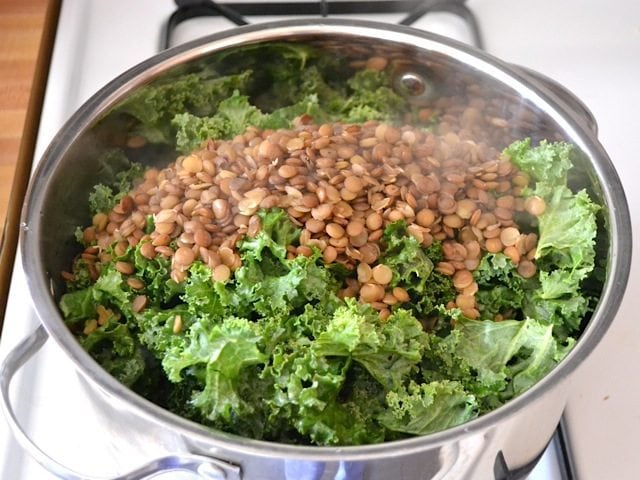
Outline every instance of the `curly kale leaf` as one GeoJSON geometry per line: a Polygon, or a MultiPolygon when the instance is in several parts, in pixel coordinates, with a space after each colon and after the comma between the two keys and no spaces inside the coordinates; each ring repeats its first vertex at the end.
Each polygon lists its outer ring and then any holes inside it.
{"type": "Polygon", "coordinates": [[[316,340],[313,331],[322,330],[326,322],[322,317],[329,315],[323,307],[308,307],[302,316],[306,317],[295,322],[285,321],[280,323],[282,332],[272,350],[271,361],[262,374],[262,378],[273,383],[272,396],[266,400],[268,406],[267,429],[269,437],[282,440],[284,431],[286,439],[309,438],[313,443],[321,445],[340,445],[369,443],[384,440],[385,431],[375,418],[375,413],[384,408],[384,388],[357,363],[352,362],[348,355],[331,355],[333,351],[341,350],[342,344],[333,347],[324,341],[316,340]]]}
{"type": "Polygon", "coordinates": [[[484,320],[468,320],[452,311],[455,321],[455,328],[445,337],[430,336],[430,345],[425,354],[422,371],[426,381],[448,379],[460,382],[466,390],[474,395],[484,411],[492,409],[527,390],[550,371],[568,352],[575,343],[571,340],[561,344],[553,335],[553,327],[529,318],[522,320],[506,320],[499,322],[484,320]]]}
{"type": "Polygon", "coordinates": [[[181,340],[168,349],[162,360],[163,367],[170,381],[178,383],[183,380],[183,371],[199,380],[201,388],[194,391],[191,402],[194,407],[201,412],[202,416],[217,425],[229,427],[237,422],[248,422],[256,411],[255,406],[245,401],[239,393],[242,383],[251,381],[251,376],[246,376],[247,371],[251,371],[251,367],[264,364],[267,359],[260,347],[262,336],[260,326],[245,319],[229,316],[219,323],[215,323],[205,316],[194,321],[181,340]]]}
{"type": "Polygon", "coordinates": [[[127,324],[121,323],[116,315],[111,315],[105,323],[89,334],[79,339],[81,345],[110,374],[126,386],[131,386],[143,376],[146,366],[144,355],[139,345],[127,324]]]}
{"type": "Polygon", "coordinates": [[[406,100],[393,90],[389,74],[384,71],[365,69],[356,72],[347,82],[349,89],[338,115],[344,122],[361,123],[372,120],[393,121],[397,119],[398,115],[406,106],[406,100]]]}
{"type": "Polygon", "coordinates": [[[132,190],[137,180],[142,177],[143,171],[142,165],[129,161],[124,152],[118,149],[105,151],[97,160],[97,168],[99,177],[103,179],[103,183],[96,184],[88,195],[89,207],[92,215],[99,213],[105,213],[109,211],[126,195],[132,190]]]}
{"type": "Polygon", "coordinates": [[[535,258],[538,269],[537,286],[528,291],[523,310],[525,314],[546,323],[554,324],[557,336],[564,338],[578,330],[592,300],[582,291],[582,284],[594,269],[597,228],[597,214],[600,209],[592,200],[584,189],[574,193],[566,186],[567,175],[573,164],[574,146],[562,142],[550,143],[543,141],[536,147],[531,146],[530,140],[523,140],[508,147],[505,151],[513,163],[532,175],[536,183],[530,193],[541,197],[545,203],[545,210],[537,219],[539,235],[535,258]]]}
{"type": "Polygon", "coordinates": [[[249,103],[249,98],[245,95],[241,95],[236,89],[231,96],[221,101],[213,116],[203,117],[187,112],[178,113],[172,118],[171,123],[176,130],[176,144],[179,151],[188,152],[194,150],[206,139],[227,139],[244,132],[248,126],[256,126],[260,124],[263,114],[259,109],[249,103]]]}
{"type": "Polygon", "coordinates": [[[415,435],[423,435],[455,426],[475,418],[479,414],[474,396],[466,392],[458,382],[442,380],[442,381],[419,384],[411,381],[406,388],[390,391],[386,396],[388,409],[379,415],[380,422],[388,429],[415,435]]]}
{"type": "Polygon", "coordinates": [[[173,117],[171,122],[176,131],[176,145],[178,150],[187,153],[199,147],[207,139],[229,139],[245,132],[247,128],[252,126],[263,129],[271,129],[290,128],[297,117],[304,115],[309,115],[319,120],[326,118],[326,114],[319,107],[316,95],[310,95],[293,104],[281,107],[269,113],[264,113],[252,104],[248,96],[242,95],[236,90],[232,96],[220,102],[215,114],[211,116],[201,117],[188,112],[180,113],[173,117]]]}
{"type": "Polygon", "coordinates": [[[94,299],[92,288],[87,288],[77,290],[64,294],[59,301],[59,305],[64,317],[65,321],[68,325],[74,325],[83,320],[89,319],[96,316],[96,305],[94,299]]]}
{"type": "Polygon", "coordinates": [[[175,133],[170,122],[176,115],[188,112],[197,116],[205,116],[213,114],[221,101],[231,96],[234,91],[245,92],[252,75],[251,69],[237,74],[222,76],[210,68],[205,68],[200,72],[183,75],[177,79],[171,78],[158,83],[153,83],[135,91],[117,108],[116,113],[130,115],[138,121],[137,132],[153,143],[172,143],[175,133]]]}
{"type": "Polygon", "coordinates": [[[522,318],[522,310],[526,295],[525,288],[526,280],[517,273],[517,268],[510,258],[502,253],[486,254],[481,260],[479,265],[473,273],[475,281],[478,285],[478,291],[476,295],[476,303],[482,319],[492,320],[498,315],[511,319],[522,318]]]}
{"type": "Polygon", "coordinates": [[[410,295],[414,313],[422,318],[433,315],[437,312],[437,308],[455,299],[456,292],[451,278],[441,274],[434,270],[434,265],[442,260],[442,252],[438,241],[428,248],[422,247],[416,239],[407,233],[405,221],[390,223],[385,229],[383,237],[384,249],[381,256],[380,263],[387,265],[393,272],[391,287],[399,286],[404,288],[410,295]]]}
{"type": "Polygon", "coordinates": [[[537,147],[531,145],[531,138],[515,141],[503,151],[519,169],[530,174],[535,181],[546,185],[553,186],[566,185],[567,172],[572,168],[573,164],[571,157],[574,148],[571,144],[560,142],[550,143],[543,139],[537,147]]]}
{"type": "Polygon", "coordinates": [[[312,301],[331,301],[332,294],[338,289],[336,283],[330,272],[320,265],[320,252],[316,250],[310,257],[298,256],[290,260],[286,258],[287,253],[286,246],[296,244],[300,230],[294,226],[282,210],[272,210],[261,214],[261,230],[254,238],[245,238],[239,247],[242,257],[242,265],[235,273],[235,291],[254,312],[266,316],[288,314],[312,301]]]}
{"type": "Polygon", "coordinates": [[[427,342],[427,335],[423,330],[421,324],[407,310],[397,310],[383,323],[379,322],[377,313],[368,305],[360,305],[355,300],[347,299],[346,305],[336,310],[325,331],[319,334],[314,344],[315,351],[326,356],[345,356],[351,358],[362,366],[385,388],[395,388],[407,380],[416,369],[421,359],[423,350],[427,342]]]}

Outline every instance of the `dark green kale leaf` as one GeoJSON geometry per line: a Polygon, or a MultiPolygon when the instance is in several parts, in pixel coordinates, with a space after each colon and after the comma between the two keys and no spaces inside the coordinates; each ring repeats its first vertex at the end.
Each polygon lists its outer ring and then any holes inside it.
{"type": "Polygon", "coordinates": [[[506,401],[524,392],[549,372],[568,352],[575,343],[571,340],[561,344],[553,335],[553,327],[529,318],[522,320],[506,320],[499,322],[484,320],[469,320],[452,311],[455,327],[444,339],[432,335],[430,347],[426,351],[422,372],[427,381],[446,379],[458,381],[469,392],[475,396],[483,412],[497,407],[506,401]]]}
{"type": "Polygon", "coordinates": [[[88,287],[83,289],[72,291],[64,294],[59,301],[59,305],[64,317],[65,321],[68,325],[74,325],[84,320],[96,317],[96,305],[94,299],[93,289],[88,287]]]}
{"type": "Polygon", "coordinates": [[[89,195],[89,206],[92,214],[101,213],[105,213],[109,211],[118,203],[115,199],[115,195],[112,188],[103,184],[96,184],[93,188],[89,195]]]}
{"type": "Polygon", "coordinates": [[[502,253],[493,254],[489,253],[483,256],[478,267],[473,272],[474,278],[479,287],[476,296],[477,307],[482,319],[492,320],[498,315],[510,319],[521,319],[526,295],[525,288],[526,280],[517,273],[517,268],[510,258],[502,253]]]}
{"type": "MultiPolygon", "coordinates": [[[[337,85],[329,85],[321,69],[316,65],[311,65],[301,70],[288,73],[280,76],[272,85],[270,95],[273,99],[268,103],[271,108],[267,111],[274,111],[287,105],[295,105],[311,97],[315,97],[318,104],[322,105],[322,108],[328,112],[335,112],[342,107],[344,100],[344,87],[337,85]]],[[[265,104],[265,96],[261,96],[261,104],[265,104]]]]}
{"type": "Polygon", "coordinates": [[[273,130],[292,127],[296,118],[303,116],[308,116],[314,119],[314,122],[319,123],[326,121],[330,118],[327,113],[320,105],[317,94],[310,94],[292,104],[280,107],[263,116],[260,122],[257,126],[266,130],[270,129],[273,130]]]}
{"type": "Polygon", "coordinates": [[[297,243],[300,230],[293,225],[284,211],[277,209],[270,211],[266,211],[261,214],[261,230],[254,238],[245,238],[239,246],[242,258],[242,265],[235,273],[235,290],[242,300],[242,304],[250,306],[254,312],[267,317],[274,315],[286,315],[312,301],[331,301],[331,297],[337,289],[337,284],[330,272],[321,266],[320,253],[317,249],[310,257],[299,256],[288,261],[286,247],[297,243]]]}
{"type": "Polygon", "coordinates": [[[278,108],[270,113],[264,113],[252,104],[248,96],[240,95],[237,91],[230,97],[221,101],[215,114],[211,116],[201,117],[187,112],[178,114],[172,119],[172,124],[176,131],[176,146],[178,150],[187,153],[199,147],[207,139],[229,139],[245,132],[248,127],[254,127],[264,129],[271,129],[290,128],[297,117],[308,114],[319,121],[327,117],[318,104],[317,96],[310,95],[295,103],[278,108]]]}
{"type": "Polygon", "coordinates": [[[115,113],[129,115],[138,120],[137,133],[143,136],[153,143],[172,143],[175,135],[171,122],[176,115],[188,112],[197,116],[205,116],[213,114],[221,101],[231,96],[234,91],[245,92],[252,74],[251,69],[232,75],[220,76],[214,69],[206,68],[199,72],[187,74],[177,78],[168,78],[160,82],[154,83],[136,90],[116,109],[115,113]]]}
{"type": "Polygon", "coordinates": [[[143,176],[143,166],[134,162],[130,162],[122,150],[116,149],[105,151],[97,160],[97,168],[99,177],[103,179],[103,183],[95,185],[89,195],[89,207],[92,215],[99,213],[105,213],[109,211],[120,202],[120,200],[132,190],[137,180],[143,176]]]}
{"type": "Polygon", "coordinates": [[[372,120],[376,120],[393,122],[398,119],[398,115],[406,108],[406,100],[395,92],[391,86],[390,75],[385,71],[380,71],[364,69],[356,72],[347,82],[349,89],[339,112],[337,116],[345,122],[352,123],[361,123],[372,120]]]}
{"type": "Polygon", "coordinates": [[[170,382],[180,382],[183,378],[183,371],[187,370],[189,375],[196,376],[203,388],[195,392],[192,399],[193,405],[202,412],[202,416],[219,425],[231,425],[238,419],[249,418],[255,413],[255,407],[244,400],[238,393],[239,382],[247,380],[242,374],[244,370],[252,366],[264,364],[267,358],[261,350],[262,335],[260,325],[238,317],[228,317],[219,323],[213,323],[209,317],[204,316],[194,321],[180,342],[172,346],[165,354],[162,363],[170,382]]]}
{"type": "Polygon", "coordinates": [[[115,269],[114,264],[108,264],[102,271],[100,276],[96,281],[93,287],[94,297],[99,304],[116,306],[120,311],[126,315],[131,315],[131,306],[133,297],[133,293],[127,284],[124,275],[115,269]]]}
{"type": "Polygon", "coordinates": [[[387,393],[388,409],[379,415],[380,422],[390,430],[417,435],[423,435],[455,426],[475,418],[478,414],[478,410],[474,396],[466,392],[459,382],[443,380],[420,384],[411,381],[408,386],[387,393]]]}
{"type": "Polygon", "coordinates": [[[573,164],[571,158],[573,147],[571,144],[560,142],[550,143],[543,139],[537,147],[532,146],[531,139],[527,139],[516,141],[507,147],[504,152],[519,169],[530,174],[535,181],[551,186],[566,185],[567,172],[572,168],[573,164]]]}
{"type": "Polygon", "coordinates": [[[333,314],[326,304],[307,305],[303,313],[297,316],[288,318],[270,318],[265,326],[265,335],[271,360],[262,372],[261,379],[273,385],[264,401],[267,407],[266,438],[291,443],[310,442],[320,445],[353,445],[376,442],[384,440],[385,430],[375,418],[375,414],[384,408],[384,388],[360,365],[351,361],[348,355],[331,355],[332,350],[344,350],[340,344],[334,347],[318,339],[329,327],[333,314]]]}
{"type": "Polygon", "coordinates": [[[241,95],[236,89],[231,96],[221,101],[214,116],[203,117],[187,112],[178,113],[172,118],[171,123],[176,130],[176,145],[178,150],[186,153],[198,148],[203,141],[209,139],[228,139],[245,131],[247,127],[259,125],[263,116],[262,112],[250,103],[247,95],[241,95]]]}
{"type": "Polygon", "coordinates": [[[437,308],[455,299],[456,292],[451,278],[441,274],[434,270],[434,265],[442,260],[442,254],[440,242],[436,242],[428,248],[423,248],[414,237],[407,233],[405,222],[400,221],[389,224],[385,229],[383,239],[384,249],[381,256],[380,263],[387,265],[393,271],[391,287],[401,286],[409,293],[413,310],[416,315],[421,318],[429,317],[437,313],[437,308]]]}
{"type": "Polygon", "coordinates": [[[110,374],[126,386],[132,386],[143,374],[146,366],[144,355],[127,324],[121,322],[117,315],[113,314],[108,319],[105,324],[98,327],[92,332],[85,336],[79,338],[80,343],[87,352],[110,374]]]}
{"type": "Polygon", "coordinates": [[[137,337],[141,344],[158,360],[162,360],[168,351],[173,348],[180,348],[184,343],[183,335],[194,322],[194,318],[185,305],[181,304],[169,309],[154,307],[147,308],[135,315],[135,322],[137,333],[137,337]],[[177,321],[180,325],[180,332],[173,331],[177,321]]]}
{"type": "Polygon", "coordinates": [[[564,338],[578,330],[592,300],[582,289],[582,284],[594,269],[597,228],[597,213],[601,208],[591,200],[584,189],[574,193],[566,185],[567,174],[572,166],[573,145],[563,143],[549,143],[542,141],[538,147],[532,147],[528,139],[509,146],[505,152],[515,164],[532,175],[536,182],[531,194],[541,197],[546,205],[544,212],[537,218],[539,235],[535,257],[538,271],[536,288],[528,289],[524,307],[524,314],[543,322],[555,325],[555,332],[558,337],[564,338]]]}
{"type": "Polygon", "coordinates": [[[336,310],[325,331],[318,335],[314,344],[315,351],[325,356],[346,356],[357,362],[368,371],[371,376],[387,389],[395,388],[401,385],[416,371],[427,341],[427,336],[418,320],[405,310],[397,310],[384,322],[380,322],[377,314],[369,304],[359,304],[353,299],[346,299],[345,306],[336,310]]]}
{"type": "Polygon", "coordinates": [[[140,242],[134,249],[129,249],[126,254],[122,259],[133,263],[135,270],[135,275],[142,280],[145,286],[142,293],[146,294],[150,304],[157,307],[171,305],[175,302],[178,297],[184,290],[184,285],[176,283],[170,276],[171,268],[171,263],[170,259],[161,255],[156,255],[152,260],[141,254],[141,248],[144,242],[140,242]]]}
{"type": "Polygon", "coordinates": [[[399,221],[390,224],[384,229],[383,242],[385,247],[381,257],[381,262],[389,267],[394,274],[390,285],[395,286],[401,285],[411,289],[417,294],[425,293],[430,276],[434,269],[434,264],[416,239],[407,233],[405,221],[399,221]]]}
{"type": "Polygon", "coordinates": [[[212,281],[212,272],[210,268],[198,260],[191,266],[182,297],[190,313],[195,316],[200,315],[206,315],[214,320],[220,320],[229,315],[249,315],[251,311],[250,301],[246,301],[238,295],[230,283],[212,281]]]}
{"type": "Polygon", "coordinates": [[[328,358],[315,352],[311,347],[311,340],[305,337],[296,338],[290,337],[286,343],[276,346],[272,354],[270,364],[265,368],[263,376],[273,382],[273,392],[271,398],[266,400],[269,410],[268,423],[278,426],[283,418],[300,434],[319,444],[340,444],[342,439],[337,427],[344,424],[344,413],[336,404],[336,400],[345,381],[347,369],[347,360],[342,358],[328,358]]]}
{"type": "MultiPolygon", "coordinates": [[[[250,126],[265,129],[291,128],[296,118],[305,115],[312,117],[316,123],[331,121],[341,121],[347,123],[359,123],[370,120],[396,122],[407,109],[407,101],[393,90],[389,74],[383,71],[359,70],[354,73],[337,58],[320,54],[310,47],[287,44],[271,44],[259,47],[250,46],[225,53],[218,60],[217,70],[232,76],[246,72],[250,79],[235,91],[228,91],[226,97],[219,98],[209,106],[206,114],[203,108],[192,108],[183,101],[172,101],[170,110],[162,104],[161,111],[172,111],[172,116],[163,113],[163,118],[177,134],[176,141],[178,150],[186,153],[196,148],[206,139],[228,139],[243,132],[250,126]],[[178,109],[173,106],[184,104],[184,108],[178,109]]],[[[140,120],[146,125],[159,123],[160,117],[146,115],[146,120],[140,120]]],[[[161,142],[169,140],[165,133],[157,136],[161,142]]],[[[175,95],[179,98],[178,92],[188,84],[185,79],[185,86],[176,87],[175,95]]],[[[138,112],[137,118],[145,117],[138,112]]],[[[230,80],[226,86],[234,84],[230,80]]],[[[136,106],[141,102],[133,101],[136,106]]]]}

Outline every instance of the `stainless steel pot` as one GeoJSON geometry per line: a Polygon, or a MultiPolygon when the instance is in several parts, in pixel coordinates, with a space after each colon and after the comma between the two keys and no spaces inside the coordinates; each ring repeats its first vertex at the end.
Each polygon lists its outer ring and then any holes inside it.
{"type": "MultiPolygon", "coordinates": [[[[413,29],[367,22],[315,20],[279,22],[235,29],[168,50],[136,66],[108,84],[79,109],[52,142],[33,177],[23,215],[22,256],[32,298],[42,326],[8,355],[0,370],[3,408],[16,437],[41,464],[64,479],[97,478],[72,472],[39,450],[22,430],[12,410],[8,392],[13,375],[50,336],[73,362],[105,420],[105,430],[120,432],[128,449],[137,449],[141,467],[116,478],[133,479],[179,466],[197,478],[269,480],[280,479],[406,480],[452,478],[469,479],[497,478],[504,469],[525,471],[538,458],[552,436],[564,408],[570,386],[570,376],[603,337],[614,318],[624,292],[630,267],[631,227],[624,191],[610,160],[596,138],[595,121],[584,106],[561,87],[546,78],[509,65],[465,45],[413,29]],[[104,117],[134,91],[148,83],[182,74],[195,64],[239,46],[270,41],[304,41],[357,58],[380,54],[401,60],[412,76],[428,68],[445,85],[459,83],[495,93],[512,114],[524,112],[522,125],[497,125],[500,134],[563,138],[573,142],[582,153],[581,169],[603,208],[608,235],[607,275],[600,301],[575,348],[558,367],[527,392],[498,409],[466,424],[427,436],[367,446],[333,448],[284,445],[247,439],[214,431],[181,418],[145,400],[115,381],[81,348],[62,320],[57,304],[62,287],[59,275],[74,253],[73,229],[84,222],[88,211],[78,206],[102,173],[92,161],[110,145],[113,135],[104,135],[104,117]]],[[[126,124],[111,123],[109,128],[126,132],[126,124]]]]}

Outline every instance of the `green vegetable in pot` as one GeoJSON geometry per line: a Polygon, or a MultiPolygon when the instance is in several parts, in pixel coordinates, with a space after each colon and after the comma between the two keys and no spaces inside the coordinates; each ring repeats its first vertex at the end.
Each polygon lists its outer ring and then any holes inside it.
{"type": "Polygon", "coordinates": [[[69,287],[59,306],[70,329],[89,353],[119,381],[173,412],[216,429],[248,437],[295,444],[358,445],[428,434],[467,422],[524,393],[558,364],[571,349],[598,295],[594,266],[598,208],[586,192],[568,187],[573,147],[564,143],[516,141],[501,152],[474,138],[474,128],[456,129],[457,100],[439,100],[447,122],[428,129],[401,124],[416,112],[392,90],[386,62],[376,62],[379,68],[353,72],[307,48],[277,44],[264,51],[247,47],[244,71],[237,53],[202,71],[198,85],[189,74],[180,82],[148,86],[119,109],[139,121],[136,132],[151,131],[149,141],[173,142],[186,153],[164,169],[150,168],[142,177],[138,166],[91,193],[92,225],[79,231],[84,249],[64,276],[69,287]],[[259,69],[257,55],[280,56],[287,69],[259,69]],[[259,93],[256,85],[269,85],[259,93]]]}

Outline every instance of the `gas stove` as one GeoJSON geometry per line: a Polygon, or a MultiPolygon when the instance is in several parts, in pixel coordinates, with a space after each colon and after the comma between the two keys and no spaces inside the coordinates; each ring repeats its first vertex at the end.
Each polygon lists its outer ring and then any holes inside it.
{"type": "MultiPolygon", "coordinates": [[[[640,2],[625,0],[613,5],[605,0],[516,2],[504,0],[350,0],[326,2],[292,0],[266,3],[259,0],[233,0],[216,6],[207,2],[183,0],[110,0],[65,0],[62,6],[36,148],[34,166],[61,125],[87,98],[116,75],[164,48],[248,22],[255,23],[297,16],[355,18],[407,24],[480,47],[502,59],[542,72],[568,87],[590,107],[599,125],[599,138],[611,156],[625,184],[634,224],[640,220],[636,205],[640,205],[639,190],[632,188],[633,178],[640,178],[639,165],[633,155],[640,150],[640,138],[635,131],[635,113],[640,105],[640,64],[640,2]]],[[[607,337],[578,372],[561,427],[533,471],[526,478],[530,480],[555,480],[616,478],[620,480],[636,478],[640,463],[632,440],[640,425],[636,402],[640,388],[628,379],[630,367],[640,361],[640,328],[633,319],[640,300],[628,294],[607,337]]],[[[25,428],[49,455],[75,470],[105,476],[129,464],[127,447],[118,444],[93,414],[82,386],[70,363],[50,341],[17,377],[13,390],[16,410],[25,428]]],[[[30,305],[24,273],[18,260],[15,265],[0,346],[0,359],[22,339],[33,333],[39,323],[30,305]]],[[[21,450],[2,421],[0,431],[0,478],[37,480],[56,479],[21,450]]],[[[505,468],[495,474],[502,479],[523,478],[505,468]]],[[[638,287],[638,268],[633,268],[628,293],[638,287]]]]}

